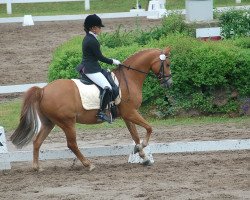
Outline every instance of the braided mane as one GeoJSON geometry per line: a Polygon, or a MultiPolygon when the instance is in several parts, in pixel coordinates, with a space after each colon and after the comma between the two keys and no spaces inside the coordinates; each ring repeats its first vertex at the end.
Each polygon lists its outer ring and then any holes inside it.
{"type": "Polygon", "coordinates": [[[156,51],[162,51],[160,49],[156,48],[152,48],[150,49],[145,49],[138,52],[136,52],[127,58],[124,62],[128,62],[132,61],[130,60],[135,58],[134,57],[140,56],[142,54],[146,52],[156,50],[154,51],[158,50],[156,51]]]}

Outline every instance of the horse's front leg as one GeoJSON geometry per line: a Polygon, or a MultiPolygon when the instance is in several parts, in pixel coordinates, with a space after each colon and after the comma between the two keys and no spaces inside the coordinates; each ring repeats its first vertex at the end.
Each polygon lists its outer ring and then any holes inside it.
{"type": "Polygon", "coordinates": [[[132,137],[136,144],[134,152],[135,153],[139,152],[140,157],[144,159],[144,164],[150,164],[150,162],[148,158],[146,156],[143,150],[143,148],[147,146],[152,132],[152,128],[144,118],[136,111],[133,112],[133,113],[128,116],[130,117],[124,117],[124,120],[130,132],[132,137]],[[147,130],[147,132],[144,139],[142,143],[140,143],[140,140],[139,135],[136,129],[135,124],[136,124],[143,127],[147,130]]]}
{"type": "Polygon", "coordinates": [[[140,144],[140,138],[134,123],[130,122],[131,121],[124,120],[125,123],[131,135],[133,140],[134,140],[135,144],[138,145],[140,144]]]}
{"type": "MultiPolygon", "coordinates": [[[[152,133],[152,128],[146,120],[139,114],[137,110],[135,110],[127,116],[123,116],[125,117],[123,119],[126,121],[124,122],[128,121],[138,125],[145,128],[147,132],[142,143],[143,147],[143,148],[147,146],[152,133]]],[[[134,126],[130,124],[131,128],[132,132],[133,130],[133,135],[137,135],[138,139],[139,137],[139,136],[137,132],[135,127],[132,127],[134,126]]],[[[128,128],[129,130],[131,129],[129,128],[128,128]]],[[[126,124],[128,127],[127,123],[126,124]]]]}
{"type": "Polygon", "coordinates": [[[135,124],[126,120],[124,120],[129,131],[131,135],[133,140],[134,140],[135,144],[136,144],[134,149],[134,153],[138,153],[139,152],[140,157],[144,158],[145,156],[145,152],[144,154],[143,148],[144,148],[142,144],[140,144],[140,138],[136,128],[135,124]]]}

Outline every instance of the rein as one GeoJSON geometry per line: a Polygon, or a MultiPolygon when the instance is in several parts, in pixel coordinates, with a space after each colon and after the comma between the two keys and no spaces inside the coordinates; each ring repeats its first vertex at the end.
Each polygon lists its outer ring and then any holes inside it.
{"type": "Polygon", "coordinates": [[[163,54],[160,55],[161,65],[158,73],[153,75],[148,72],[142,71],[130,66],[130,65],[128,66],[124,64],[119,64],[120,68],[119,66],[119,70],[120,74],[122,72],[126,85],[128,92],[129,95],[127,100],[126,101],[127,103],[130,99],[130,93],[127,79],[125,75],[123,70],[122,69],[121,71],[122,67],[127,69],[128,70],[133,70],[140,73],[145,74],[146,76],[148,75],[152,77],[157,78],[162,82],[160,83],[164,83],[168,81],[172,77],[171,74],[167,75],[164,74],[164,63],[167,57],[163,54]],[[161,57],[162,56],[164,57],[161,57]],[[166,78],[168,79],[165,79],[166,78]]]}
{"type": "Polygon", "coordinates": [[[155,78],[156,76],[158,79],[167,78],[167,77],[171,78],[171,74],[167,76],[165,75],[164,74],[164,61],[166,60],[161,60],[161,66],[159,70],[158,74],[153,75],[148,72],[145,72],[141,70],[136,69],[130,66],[128,66],[124,64],[119,64],[119,66],[126,68],[128,70],[132,70],[136,71],[140,73],[142,73],[146,75],[148,75],[155,78]]]}
{"type": "Polygon", "coordinates": [[[142,71],[134,68],[133,67],[122,64],[120,64],[118,65],[128,69],[129,71],[130,69],[147,75],[150,73],[142,71]]]}

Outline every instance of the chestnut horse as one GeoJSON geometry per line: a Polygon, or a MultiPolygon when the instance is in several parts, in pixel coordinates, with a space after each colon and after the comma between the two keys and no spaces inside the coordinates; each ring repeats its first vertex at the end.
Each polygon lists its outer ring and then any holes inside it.
{"type": "MultiPolygon", "coordinates": [[[[17,128],[10,138],[12,142],[17,148],[21,148],[33,139],[33,168],[39,171],[39,150],[43,142],[56,124],[65,132],[68,146],[85,167],[87,167],[90,171],[95,168],[91,162],[83,156],[78,147],[76,140],[75,123],[88,124],[94,124],[98,123],[96,117],[98,110],[85,110],[82,105],[78,88],[72,80],[68,80],[60,79],[50,83],[43,88],[35,87],[30,88],[25,94],[24,100],[21,112],[20,121],[17,128]]],[[[139,114],[138,110],[142,102],[142,91],[143,83],[148,73],[152,70],[157,76],[163,85],[168,86],[171,84],[172,80],[171,76],[169,55],[170,49],[167,48],[162,51],[158,49],[149,49],[141,51],[131,56],[122,64],[113,71],[119,81],[121,92],[121,103],[117,106],[118,114],[125,122],[128,129],[136,145],[134,150],[143,158],[145,163],[148,164],[149,160],[142,149],[147,146],[152,132],[152,128],[146,120],[139,114]],[[135,124],[146,128],[146,134],[144,139],[141,143],[135,124]]]]}

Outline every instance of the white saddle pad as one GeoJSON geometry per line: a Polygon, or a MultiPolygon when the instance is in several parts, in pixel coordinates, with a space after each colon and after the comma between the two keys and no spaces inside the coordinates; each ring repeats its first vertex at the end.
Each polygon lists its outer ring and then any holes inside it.
{"type": "MultiPolygon", "coordinates": [[[[92,84],[93,85],[86,85],[82,83],[79,79],[72,79],[72,81],[74,81],[78,88],[80,95],[82,103],[84,109],[89,110],[96,109],[100,109],[100,100],[99,95],[100,97],[100,92],[96,85],[92,84]]],[[[115,100],[115,105],[118,105],[121,101],[121,91],[119,91],[119,95],[118,96],[115,100]]],[[[112,73],[112,77],[117,85],[119,85],[119,83],[114,73],[112,73]]]]}

